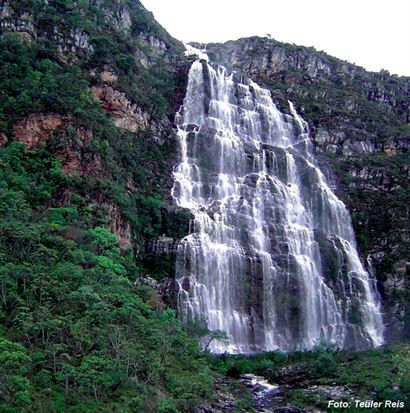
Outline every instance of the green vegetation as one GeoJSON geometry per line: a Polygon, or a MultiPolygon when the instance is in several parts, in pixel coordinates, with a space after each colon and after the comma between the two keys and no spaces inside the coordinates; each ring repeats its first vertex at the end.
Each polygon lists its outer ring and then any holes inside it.
{"type": "Polygon", "coordinates": [[[132,285],[140,273],[130,253],[122,254],[113,234],[101,226],[88,226],[87,208],[83,208],[81,196],[77,202],[58,207],[52,206],[52,201],[68,179],[59,167],[58,161],[44,151],[35,151],[24,154],[24,146],[13,142],[0,154],[0,285],[1,323],[6,328],[0,331],[0,378],[0,410],[9,412],[40,411],[135,411],[146,407],[148,411],[166,411],[164,406],[174,406],[174,411],[188,411],[210,393],[212,382],[197,340],[189,337],[171,310],[156,311],[147,304],[132,285]]]}
{"type": "Polygon", "coordinates": [[[106,2],[98,7],[87,1],[73,1],[53,0],[46,2],[39,0],[27,0],[23,2],[13,1],[11,5],[11,19],[18,19],[22,12],[33,12],[32,18],[38,38],[35,42],[21,42],[16,34],[4,31],[0,46],[0,67],[1,71],[0,88],[5,93],[0,96],[0,130],[5,129],[27,113],[44,111],[73,114],[89,126],[92,121],[96,127],[99,121],[96,106],[87,90],[96,80],[92,73],[109,69],[118,75],[118,89],[126,93],[129,98],[154,116],[162,116],[168,113],[173,96],[174,86],[174,76],[166,62],[156,51],[148,47],[140,37],[159,36],[162,40],[170,55],[180,53],[182,49],[180,43],[170,37],[145,9],[136,1],[119,1],[117,7],[126,6],[130,9],[131,27],[118,28],[122,19],[114,14],[110,19],[112,2],[106,2]],[[143,56],[152,63],[146,68],[135,58],[136,53],[143,56]],[[83,44],[77,44],[73,37],[77,33],[82,34],[86,39],[83,44]],[[61,56],[61,49],[65,50],[65,55],[61,56]],[[67,65],[68,61],[76,64],[67,65]]]}
{"type": "Polygon", "coordinates": [[[13,125],[31,113],[42,112],[51,112],[74,115],[79,124],[96,127],[102,122],[107,123],[104,115],[100,110],[98,105],[86,90],[88,85],[81,70],[76,66],[63,66],[44,55],[45,51],[42,45],[27,45],[14,35],[0,38],[0,71],[2,75],[0,79],[0,131],[11,135],[13,125]]]}
{"type": "MultiPolygon", "coordinates": [[[[38,37],[30,41],[4,29],[0,38],[0,132],[8,137],[8,144],[0,149],[0,341],[0,412],[17,412],[188,412],[211,395],[213,378],[200,351],[198,337],[190,337],[171,309],[166,309],[153,289],[134,287],[138,277],[148,274],[159,279],[172,274],[169,267],[152,268],[145,255],[145,247],[149,240],[164,234],[173,238],[184,234],[189,216],[177,211],[167,214],[163,195],[173,153],[170,140],[161,145],[154,143],[151,130],[142,130],[136,134],[118,129],[91,94],[91,87],[99,82],[99,72],[108,68],[118,75],[117,88],[158,121],[168,114],[174,93],[174,73],[137,35],[159,35],[173,54],[179,47],[136,1],[118,2],[130,6],[131,28],[114,30],[111,1],[97,7],[86,1],[50,0],[12,1],[12,18],[18,19],[22,12],[32,13],[33,27],[38,37]],[[64,119],[65,125],[30,151],[14,139],[14,125],[32,113],[57,114],[64,119]],[[115,235],[108,230],[116,214],[130,225],[130,249],[120,248],[115,235]],[[71,174],[63,172],[63,154],[79,161],[80,167],[71,174]],[[73,29],[85,33],[86,47],[73,46],[73,29]],[[146,68],[134,57],[142,52],[153,64],[146,68]],[[90,159],[97,159],[96,170],[81,171],[90,159]],[[90,131],[91,139],[84,139],[84,130],[90,131]]],[[[162,133],[169,133],[164,126],[162,133]]]]}

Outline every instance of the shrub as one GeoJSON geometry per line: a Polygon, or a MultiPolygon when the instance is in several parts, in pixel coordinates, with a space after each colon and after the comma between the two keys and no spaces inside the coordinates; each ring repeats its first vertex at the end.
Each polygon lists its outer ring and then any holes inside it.
{"type": "Polygon", "coordinates": [[[335,374],[337,370],[337,362],[333,354],[326,352],[321,354],[320,354],[314,362],[313,365],[314,371],[315,371],[317,375],[326,376],[331,376],[335,374]]]}

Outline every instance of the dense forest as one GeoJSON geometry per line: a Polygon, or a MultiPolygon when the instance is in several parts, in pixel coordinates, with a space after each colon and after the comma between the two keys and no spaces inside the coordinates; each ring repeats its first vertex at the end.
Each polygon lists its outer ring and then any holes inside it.
{"type": "MultiPolygon", "coordinates": [[[[251,391],[241,381],[242,374],[253,373],[288,387],[283,403],[301,411],[307,406],[326,407],[327,395],[303,392],[309,386],[336,385],[352,389],[340,398],[354,397],[410,401],[410,346],[399,342],[390,347],[353,354],[322,346],[310,353],[285,354],[277,352],[253,356],[212,356],[200,349],[200,340],[207,342],[221,336],[211,331],[200,321],[185,325],[178,320],[172,294],[161,294],[161,285],[173,285],[174,259],[172,254],[152,252],[155,239],[181,239],[188,232],[190,213],[173,206],[170,200],[171,172],[177,158],[173,120],[184,94],[190,59],[183,54],[184,46],[169,35],[136,0],[71,0],[0,0],[0,379],[0,412],[179,412],[254,411],[251,391]]],[[[401,289],[396,291],[399,305],[408,300],[408,290],[401,289]]],[[[319,117],[322,109],[305,107],[319,117]]],[[[397,163],[402,167],[404,155],[400,154],[397,163]]]]}

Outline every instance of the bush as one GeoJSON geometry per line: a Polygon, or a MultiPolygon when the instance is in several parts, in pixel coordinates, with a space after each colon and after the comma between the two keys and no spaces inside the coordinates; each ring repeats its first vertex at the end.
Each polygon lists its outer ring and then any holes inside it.
{"type": "Polygon", "coordinates": [[[337,371],[338,366],[336,361],[334,355],[330,353],[321,353],[314,362],[313,365],[314,370],[317,375],[324,376],[330,376],[334,375],[337,371]]]}

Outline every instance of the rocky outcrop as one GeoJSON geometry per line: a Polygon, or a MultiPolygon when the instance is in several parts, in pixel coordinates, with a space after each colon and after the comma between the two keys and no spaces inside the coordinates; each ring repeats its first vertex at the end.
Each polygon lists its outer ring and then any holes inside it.
{"type": "Polygon", "coordinates": [[[17,123],[13,128],[16,140],[23,143],[27,150],[43,148],[47,147],[54,138],[59,134],[61,135],[57,146],[52,150],[56,157],[61,160],[61,167],[68,176],[74,175],[97,178],[108,177],[108,173],[103,166],[101,156],[91,151],[79,150],[90,144],[93,138],[93,132],[90,130],[85,130],[81,128],[76,130],[77,139],[65,139],[67,128],[71,126],[70,119],[61,116],[57,114],[31,114],[25,119],[17,123]]]}
{"type": "Polygon", "coordinates": [[[112,2],[111,7],[104,7],[104,5],[101,5],[103,10],[104,10],[106,15],[110,21],[112,26],[116,31],[121,32],[126,35],[130,33],[132,25],[132,20],[129,8],[128,9],[127,5],[121,2],[112,2]]]}
{"type": "Polygon", "coordinates": [[[102,108],[113,115],[114,121],[116,127],[127,130],[134,133],[142,129],[147,129],[150,120],[149,116],[129,100],[125,94],[114,89],[110,86],[105,85],[103,86],[94,86],[92,89],[93,94],[99,101],[102,108]]]}
{"type": "Polygon", "coordinates": [[[65,56],[70,53],[79,56],[83,55],[88,56],[93,53],[94,49],[90,42],[90,37],[87,31],[81,28],[70,29],[72,30],[67,34],[61,32],[54,26],[54,36],[58,43],[58,50],[61,56],[65,56]]]}
{"type": "Polygon", "coordinates": [[[110,220],[108,229],[117,237],[118,243],[123,251],[131,247],[132,244],[131,229],[130,223],[124,219],[121,210],[119,206],[115,204],[109,206],[108,210],[109,222],[110,220]]]}
{"type": "MultiPolygon", "coordinates": [[[[383,70],[378,73],[368,72],[363,68],[330,56],[323,52],[319,52],[312,48],[293,45],[278,42],[269,38],[251,37],[228,42],[221,44],[213,43],[205,45],[193,43],[196,47],[206,48],[212,61],[223,64],[234,69],[239,69],[260,82],[269,81],[277,82],[277,87],[286,87],[289,94],[298,91],[292,90],[296,85],[317,84],[324,84],[336,87],[340,89],[358,86],[361,95],[369,101],[386,105],[387,110],[395,111],[403,122],[408,122],[410,114],[408,96],[410,88],[410,78],[400,78],[395,75],[391,76],[387,71],[383,70]]],[[[360,109],[354,97],[347,95],[343,102],[343,109],[354,112],[360,109]]],[[[319,97],[325,98],[326,90],[322,88],[315,90],[319,97]]]]}
{"type": "MultiPolygon", "coordinates": [[[[0,27],[4,33],[11,32],[18,33],[22,39],[27,41],[36,39],[45,35],[44,31],[45,27],[36,27],[36,23],[31,8],[27,6],[16,7],[16,3],[10,0],[3,0],[0,4],[0,27]]],[[[58,50],[62,57],[69,53],[80,54],[89,54],[93,52],[93,48],[89,40],[89,33],[82,28],[72,28],[69,32],[62,30],[56,24],[50,28],[46,28],[51,31],[47,35],[52,37],[58,42],[58,50]]],[[[44,8],[48,5],[48,1],[44,1],[44,8]]]]}
{"type": "Polygon", "coordinates": [[[7,143],[8,142],[8,138],[4,133],[0,133],[0,148],[4,147],[7,143]]]}
{"type": "Polygon", "coordinates": [[[30,40],[36,38],[36,33],[33,20],[33,15],[29,9],[25,10],[15,10],[11,0],[4,0],[0,2],[0,29],[5,32],[13,32],[18,34],[24,40],[30,40]]]}
{"type": "Polygon", "coordinates": [[[170,276],[162,279],[157,285],[156,289],[158,293],[161,297],[165,305],[171,308],[177,308],[177,288],[175,279],[171,273],[170,276]]]}
{"type": "Polygon", "coordinates": [[[109,84],[113,84],[117,83],[118,79],[118,77],[112,69],[111,71],[108,67],[107,69],[101,72],[100,74],[100,78],[102,82],[109,84]]]}
{"type": "Polygon", "coordinates": [[[392,156],[409,151],[410,147],[410,137],[399,137],[397,140],[391,137],[381,141],[375,132],[363,129],[354,131],[362,138],[349,138],[349,132],[341,130],[334,130],[324,127],[318,127],[315,132],[314,141],[318,150],[324,152],[328,152],[349,157],[354,156],[368,155],[377,153],[381,153],[388,156],[392,156]]]}
{"type": "Polygon", "coordinates": [[[90,152],[86,152],[82,153],[70,143],[68,143],[56,151],[55,154],[61,161],[62,168],[67,175],[68,176],[79,176],[91,178],[108,178],[111,176],[104,167],[100,155],[90,152]]]}
{"type": "Polygon", "coordinates": [[[143,42],[152,49],[159,54],[163,55],[167,52],[168,48],[167,44],[161,39],[155,36],[151,35],[140,35],[139,37],[142,42],[143,42]]]}
{"type": "Polygon", "coordinates": [[[39,146],[39,144],[47,142],[55,132],[61,129],[65,125],[66,121],[61,115],[55,114],[31,114],[29,117],[16,124],[13,128],[16,140],[17,140],[25,144],[26,149],[31,149],[39,146]]]}
{"type": "Polygon", "coordinates": [[[168,51],[169,49],[168,45],[162,40],[155,36],[142,34],[138,36],[140,41],[145,47],[137,50],[135,54],[136,59],[146,68],[153,66],[158,63],[158,57],[166,61],[169,61],[168,51]],[[149,54],[146,50],[150,50],[149,54]]]}

